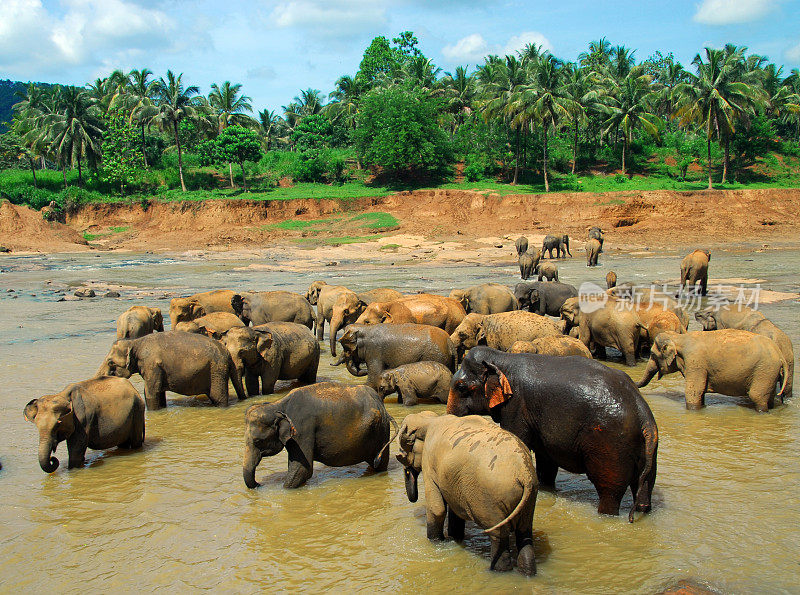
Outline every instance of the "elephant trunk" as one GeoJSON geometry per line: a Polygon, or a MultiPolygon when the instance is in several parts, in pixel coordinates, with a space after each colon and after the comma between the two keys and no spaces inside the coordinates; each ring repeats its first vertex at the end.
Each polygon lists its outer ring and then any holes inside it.
{"type": "Polygon", "coordinates": [[[336,337],[338,332],[343,325],[344,320],[342,314],[337,312],[332,317],[330,323],[329,333],[329,337],[330,351],[332,356],[336,356],[336,337]]]}
{"type": "Polygon", "coordinates": [[[45,473],[53,473],[59,466],[59,460],[55,457],[51,456],[51,454],[55,449],[56,444],[50,435],[46,436],[40,436],[39,451],[39,462],[40,466],[45,473]]]}
{"type": "Polygon", "coordinates": [[[406,467],[404,470],[406,491],[409,501],[413,503],[418,500],[418,472],[412,468],[406,467]]]}
{"type": "Polygon", "coordinates": [[[347,369],[353,376],[360,377],[367,375],[367,371],[360,371],[360,364],[355,364],[352,358],[348,358],[346,361],[346,365],[347,369]]]}
{"type": "Polygon", "coordinates": [[[246,487],[253,490],[261,485],[255,480],[255,471],[262,458],[261,452],[252,444],[248,443],[244,457],[243,468],[243,477],[246,487]]]}
{"type": "Polygon", "coordinates": [[[655,360],[651,357],[648,362],[648,364],[644,375],[642,379],[637,383],[637,387],[640,388],[646,386],[657,373],[661,375],[657,364],[655,360]]]}
{"type": "Polygon", "coordinates": [[[347,357],[346,353],[342,353],[336,361],[331,363],[330,365],[333,366],[338,366],[345,362],[347,358],[347,357]]]}

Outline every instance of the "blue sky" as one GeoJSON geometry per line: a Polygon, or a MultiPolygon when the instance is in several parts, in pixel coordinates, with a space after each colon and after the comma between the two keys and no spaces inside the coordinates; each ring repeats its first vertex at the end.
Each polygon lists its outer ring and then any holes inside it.
{"type": "Polygon", "coordinates": [[[686,66],[704,45],[720,46],[727,42],[743,45],[785,66],[785,73],[800,66],[800,0],[707,0],[666,2],[615,0],[600,2],[553,1],[397,0],[2,0],[0,7],[0,78],[82,84],[117,68],[125,70],[147,66],[160,77],[168,68],[185,73],[184,80],[207,93],[211,83],[227,80],[242,82],[256,109],[278,109],[305,88],[316,88],[327,94],[340,74],[354,74],[369,40],[380,34],[391,38],[404,29],[416,32],[422,52],[447,72],[459,65],[476,66],[487,53],[510,53],[533,41],[543,45],[561,58],[574,60],[590,41],[605,36],[613,43],[635,48],[637,59],[642,60],[657,50],[674,53],[686,66]]]}

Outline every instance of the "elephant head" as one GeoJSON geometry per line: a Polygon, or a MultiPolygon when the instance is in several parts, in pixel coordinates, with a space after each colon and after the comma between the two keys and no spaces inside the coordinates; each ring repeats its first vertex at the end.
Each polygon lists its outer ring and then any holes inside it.
{"type": "Polygon", "coordinates": [[[561,239],[561,240],[563,244],[568,254],[569,252],[569,236],[566,234],[564,234],[561,239]]]}
{"type": "Polygon", "coordinates": [[[124,378],[129,378],[134,374],[139,372],[138,363],[132,348],[134,340],[128,339],[120,339],[114,343],[98,371],[95,377],[106,376],[116,376],[124,378]]]}
{"type": "Polygon", "coordinates": [[[268,330],[249,327],[234,327],[217,337],[222,341],[228,351],[235,366],[240,376],[244,376],[245,369],[257,369],[265,362],[273,363],[275,356],[271,352],[273,341],[272,333],[268,330]]]}
{"type": "Polygon", "coordinates": [[[367,375],[367,370],[362,371],[360,367],[364,360],[363,337],[363,333],[355,325],[350,325],[346,329],[339,341],[343,349],[343,352],[338,360],[331,365],[338,365],[345,363],[348,371],[354,376],[361,377],[367,375]]]}
{"type": "Polygon", "coordinates": [[[377,390],[379,396],[383,399],[397,390],[397,378],[394,370],[388,370],[383,372],[379,378],[377,390]]]}
{"type": "Polygon", "coordinates": [[[24,409],[24,416],[26,420],[35,424],[39,432],[39,447],[38,456],[40,466],[45,473],[52,473],[59,467],[59,460],[50,454],[55,452],[58,443],[66,439],[74,432],[75,420],[72,400],[63,394],[44,396],[38,399],[31,400],[24,409]]]}
{"type": "Polygon", "coordinates": [[[171,300],[169,312],[171,323],[174,329],[178,322],[193,320],[207,314],[206,310],[196,299],[188,298],[175,298],[171,300]]]}
{"type": "Polygon", "coordinates": [[[716,311],[714,307],[710,307],[695,313],[695,318],[702,326],[704,331],[716,330],[719,328],[716,316],[716,311]]]}
{"type": "Polygon", "coordinates": [[[671,331],[664,331],[657,335],[652,345],[650,357],[644,376],[637,385],[640,388],[647,385],[656,373],[659,380],[664,375],[678,371],[677,361],[678,355],[678,348],[676,340],[679,334],[671,331]]]}
{"type": "Polygon", "coordinates": [[[506,402],[512,395],[510,382],[506,375],[494,364],[486,359],[483,348],[479,348],[470,352],[463,362],[457,373],[453,377],[447,403],[447,413],[459,416],[474,414],[479,415],[490,413],[491,409],[506,402]]]}
{"type": "Polygon", "coordinates": [[[321,288],[328,284],[324,281],[319,280],[311,283],[305,297],[311,305],[317,305],[319,295],[321,288]]]}
{"type": "Polygon", "coordinates": [[[405,485],[408,498],[410,502],[416,502],[418,498],[418,476],[422,470],[422,465],[424,441],[431,418],[439,417],[434,412],[426,411],[420,413],[407,415],[400,429],[399,436],[400,451],[396,456],[397,460],[404,466],[405,485]]]}
{"type": "Polygon", "coordinates": [[[468,350],[478,345],[483,337],[483,319],[485,315],[474,313],[469,313],[462,321],[451,334],[450,338],[457,351],[459,359],[463,355],[464,351],[468,350]]]}
{"type": "Polygon", "coordinates": [[[448,297],[454,299],[460,303],[464,309],[466,313],[470,312],[469,294],[467,290],[457,289],[453,289],[448,297]]]}
{"type": "Polygon", "coordinates": [[[274,404],[257,404],[248,408],[245,417],[245,451],[243,463],[243,478],[246,486],[252,490],[260,485],[255,479],[255,472],[258,465],[264,456],[273,456],[279,453],[297,433],[296,429],[291,419],[283,412],[278,410],[274,404]]]}
{"type": "Polygon", "coordinates": [[[336,335],[341,328],[356,322],[367,307],[367,304],[358,298],[354,292],[346,291],[339,295],[333,306],[330,324],[330,348],[332,356],[336,356],[336,335]]]}
{"type": "Polygon", "coordinates": [[[154,331],[159,332],[164,332],[163,317],[162,312],[160,308],[149,308],[154,330],[154,331]]]}
{"type": "Polygon", "coordinates": [[[565,321],[565,332],[568,333],[570,329],[579,325],[580,323],[580,307],[579,298],[573,297],[566,300],[560,309],[561,319],[565,321]]]}

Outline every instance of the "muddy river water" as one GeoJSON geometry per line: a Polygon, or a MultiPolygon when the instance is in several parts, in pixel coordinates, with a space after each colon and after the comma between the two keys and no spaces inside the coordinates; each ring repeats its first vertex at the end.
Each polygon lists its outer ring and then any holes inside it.
{"type": "MultiPolygon", "coordinates": [[[[644,393],[659,425],[658,475],[651,513],[628,525],[625,514],[618,518],[598,516],[596,492],[585,477],[559,472],[556,493],[539,492],[534,522],[538,576],[528,580],[517,573],[489,572],[489,540],[469,523],[465,544],[432,544],[425,538],[424,495],[413,505],[406,498],[400,465],[392,455],[388,473],[368,474],[365,465],[331,469],[316,463],[314,477],[299,490],[285,491],[286,453],[263,460],[256,475],[264,487],[248,491],[242,482],[243,414],[250,403],[280,398],[292,385],[279,382],[279,393],[216,409],[204,399],[169,394],[167,409],[147,413],[144,451],[88,451],[86,469],[66,470],[66,444],[59,446],[60,469],[46,476],[37,464],[37,431],[21,415],[27,401],[93,375],[115,336],[115,317],[132,304],[145,303],[168,309],[167,291],[185,294],[218,287],[303,291],[318,277],[359,290],[382,286],[441,293],[487,280],[513,285],[517,280],[515,266],[386,265],[347,263],[313,272],[253,272],[245,261],[121,254],[5,257],[0,261],[0,494],[0,592],[184,592],[198,590],[241,592],[303,590],[433,592],[657,592],[685,578],[727,592],[798,592],[800,583],[800,399],[796,397],[766,414],[757,414],[745,400],[712,395],[702,412],[684,409],[682,377],[674,374],[648,386],[644,393]],[[151,297],[140,297],[132,290],[122,290],[122,297],[60,302],[49,288],[92,280],[158,291],[151,297]]],[[[800,252],[717,252],[711,260],[712,279],[761,279],[764,289],[800,293],[800,252]]],[[[587,269],[578,254],[560,265],[561,280],[577,285],[586,280],[601,282],[610,267],[624,280],[676,279],[681,256],[608,255],[599,269],[587,269]]],[[[794,298],[761,307],[800,346],[800,303],[794,298]]],[[[356,383],[346,370],[329,366],[331,358],[324,344],[319,378],[356,383]]],[[[399,421],[413,409],[397,405],[391,397],[386,408],[399,421]]],[[[642,362],[627,372],[638,380],[645,366],[642,362]]],[[[629,493],[621,506],[626,514],[632,503],[629,493]]],[[[422,405],[442,413],[445,405],[422,405]]],[[[133,385],[144,391],[138,375],[133,385]]]]}

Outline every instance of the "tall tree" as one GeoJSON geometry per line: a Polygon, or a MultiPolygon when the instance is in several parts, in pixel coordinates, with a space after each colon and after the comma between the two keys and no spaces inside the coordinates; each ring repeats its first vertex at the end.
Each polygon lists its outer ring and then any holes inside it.
{"type": "MultiPolygon", "coordinates": [[[[230,125],[251,126],[256,123],[245,112],[252,112],[251,98],[240,93],[242,84],[232,84],[226,80],[222,85],[212,84],[208,97],[208,101],[212,111],[216,117],[218,126],[218,132],[221,132],[230,125]]],[[[229,162],[230,187],[234,187],[232,167],[232,161],[229,162]]]]}
{"type": "Polygon", "coordinates": [[[153,73],[147,68],[143,68],[139,70],[133,68],[128,74],[128,81],[127,88],[130,105],[130,120],[139,126],[140,132],[141,153],[144,167],[148,167],[146,151],[145,133],[145,129],[147,122],[147,114],[149,110],[153,105],[152,100],[156,92],[157,86],[155,81],[149,80],[153,73]]]}

